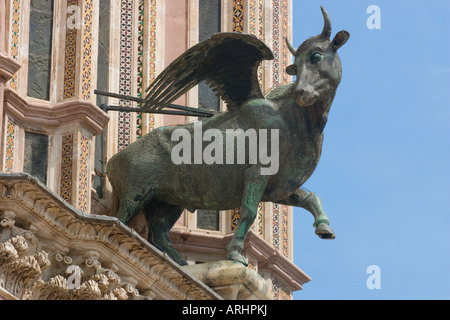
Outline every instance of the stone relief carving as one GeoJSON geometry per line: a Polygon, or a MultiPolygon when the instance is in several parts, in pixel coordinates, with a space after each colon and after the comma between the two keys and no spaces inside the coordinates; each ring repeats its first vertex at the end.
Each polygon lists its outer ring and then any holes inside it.
{"type": "Polygon", "coordinates": [[[99,299],[110,300],[124,300],[136,298],[146,299],[150,297],[142,296],[136,286],[137,280],[130,277],[121,277],[114,271],[118,271],[117,266],[111,265],[115,270],[103,267],[99,260],[100,254],[95,251],[89,251],[86,257],[65,255],[51,249],[43,250],[40,242],[33,232],[15,226],[15,220],[11,218],[10,213],[2,216],[1,225],[2,240],[9,237],[5,242],[0,244],[0,268],[1,272],[0,285],[20,299],[47,299],[57,300],[62,299],[77,300],[84,299],[95,300],[99,299]]]}
{"type": "Polygon", "coordinates": [[[77,211],[59,199],[35,179],[26,174],[0,174],[0,219],[0,286],[19,299],[72,300],[123,300],[175,298],[180,299],[215,299],[220,298],[203,285],[180,270],[174,271],[178,266],[163,255],[146,247],[135,232],[123,225],[116,218],[88,215],[77,211]]]}

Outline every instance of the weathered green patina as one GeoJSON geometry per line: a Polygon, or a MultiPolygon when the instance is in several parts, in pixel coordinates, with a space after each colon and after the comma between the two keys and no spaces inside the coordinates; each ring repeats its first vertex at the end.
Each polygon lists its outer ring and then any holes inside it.
{"type": "Polygon", "coordinates": [[[227,104],[228,111],[202,121],[203,130],[217,129],[225,135],[227,129],[278,130],[279,170],[275,175],[261,175],[262,164],[216,164],[175,164],[171,158],[171,151],[178,142],[171,139],[173,131],[182,128],[191,134],[194,143],[194,124],[172,127],[158,128],[121,151],[109,161],[107,171],[109,179],[113,187],[116,201],[114,211],[120,220],[127,223],[140,211],[144,211],[149,223],[149,242],[168,254],[179,264],[187,264],[171,244],[168,233],[184,209],[226,210],[241,207],[241,215],[235,234],[227,247],[229,259],[247,264],[241,253],[246,235],[256,216],[259,202],[265,201],[301,207],[311,212],[315,218],[314,226],[319,237],[326,239],[335,238],[320,199],[313,193],[309,193],[300,188],[309,178],[317,166],[321,153],[324,129],[332,102],[341,78],[341,65],[337,51],[349,38],[348,32],[340,31],[330,42],[331,22],[327,12],[322,8],[324,27],[322,33],[307,40],[296,50],[286,41],[290,51],[295,57],[295,63],[286,69],[287,74],[296,75],[295,83],[275,88],[265,96],[261,92],[258,80],[258,67],[263,59],[274,59],[271,50],[254,36],[234,33],[219,33],[189,49],[165,69],[148,89],[144,110],[162,109],[203,80],[207,81],[227,104]]]}

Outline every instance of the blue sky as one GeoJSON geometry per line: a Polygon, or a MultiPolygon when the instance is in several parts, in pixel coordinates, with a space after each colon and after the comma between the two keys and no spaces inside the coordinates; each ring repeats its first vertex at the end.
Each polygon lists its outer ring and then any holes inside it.
{"type": "Polygon", "coordinates": [[[293,31],[295,48],[307,38],[321,32],[323,23],[319,5],[325,6],[332,19],[333,35],[344,28],[351,33],[350,39],[339,51],[343,67],[343,77],[329,115],[321,159],[316,170],[305,186],[321,197],[336,236],[335,240],[321,240],[314,233],[312,214],[300,208],[294,208],[294,262],[313,279],[294,295],[294,299],[450,299],[450,89],[450,0],[419,1],[409,0],[372,0],[311,1],[293,0],[293,31]],[[365,13],[369,5],[379,5],[381,16],[381,29],[367,29],[366,22],[371,14],[365,13]],[[366,283],[370,275],[366,271],[370,265],[379,265],[381,289],[368,290],[366,283]]]}

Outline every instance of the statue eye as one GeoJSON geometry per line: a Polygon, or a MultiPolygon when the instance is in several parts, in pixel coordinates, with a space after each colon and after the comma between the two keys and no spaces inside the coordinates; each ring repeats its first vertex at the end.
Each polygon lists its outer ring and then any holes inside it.
{"type": "Polygon", "coordinates": [[[323,59],[323,54],[322,54],[319,52],[314,52],[311,56],[311,64],[315,64],[319,62],[323,59]]]}

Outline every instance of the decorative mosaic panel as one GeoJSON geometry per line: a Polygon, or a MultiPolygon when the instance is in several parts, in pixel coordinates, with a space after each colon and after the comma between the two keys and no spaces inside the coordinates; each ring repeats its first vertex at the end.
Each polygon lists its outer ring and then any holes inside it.
{"type": "MultiPolygon", "coordinates": [[[[261,40],[263,40],[263,4],[264,0],[250,0],[249,7],[249,33],[255,35],[261,40]]],[[[258,78],[261,88],[263,84],[263,75],[262,68],[263,67],[259,66],[258,71],[258,78]]]]}
{"type": "Polygon", "coordinates": [[[91,68],[92,46],[92,31],[93,17],[93,0],[84,0],[84,9],[83,48],[83,59],[82,84],[81,88],[82,94],[82,98],[85,100],[89,100],[91,96],[91,68]]]}
{"type": "Polygon", "coordinates": [[[60,194],[61,198],[71,204],[72,198],[72,190],[73,168],[73,134],[69,134],[62,137],[62,152],[61,159],[62,157],[61,166],[61,175],[60,194]]]}
{"type": "Polygon", "coordinates": [[[234,231],[235,231],[239,222],[240,214],[240,208],[235,208],[232,213],[231,218],[231,230],[234,231]]]}
{"type": "Polygon", "coordinates": [[[259,16],[258,14],[259,24],[258,31],[259,39],[263,40],[264,16],[264,0],[258,0],[258,10],[259,16]]]}
{"type": "Polygon", "coordinates": [[[288,23],[289,5],[288,0],[281,0],[281,19],[280,42],[279,40],[280,46],[280,69],[282,84],[288,84],[288,75],[285,70],[289,63],[288,58],[289,60],[288,48],[284,43],[284,39],[289,36],[288,27],[288,23]]]}
{"type": "Polygon", "coordinates": [[[284,256],[289,258],[289,223],[288,206],[284,205],[281,205],[281,251],[284,256]]]}
{"type": "Polygon", "coordinates": [[[16,131],[15,125],[10,119],[7,124],[6,133],[6,138],[5,159],[5,172],[11,172],[13,171],[14,159],[15,139],[16,131]]]}
{"type": "Polygon", "coordinates": [[[288,213],[289,207],[284,205],[281,205],[274,203],[272,212],[273,216],[272,245],[278,250],[285,256],[289,258],[289,217],[288,213]]]}
{"type": "MultiPolygon", "coordinates": [[[[121,0],[121,7],[120,38],[120,63],[119,86],[119,93],[123,95],[132,95],[132,51],[133,42],[132,44],[133,34],[133,1],[121,0]]],[[[130,113],[124,112],[119,112],[118,135],[118,152],[130,144],[130,140],[131,120],[130,113]]],[[[130,107],[130,101],[124,100],[120,100],[120,105],[126,107],[130,107]]]]}
{"type": "MultiPolygon", "coordinates": [[[[11,37],[10,50],[10,54],[15,60],[19,60],[19,42],[20,20],[20,16],[21,0],[13,0],[11,8],[11,37]]],[[[10,82],[10,87],[17,90],[17,72],[13,77],[10,82]]]]}
{"type": "Polygon", "coordinates": [[[263,39],[264,7],[264,0],[250,0],[249,5],[249,33],[254,35],[256,36],[261,40],[263,39]]]}
{"type": "MultiPolygon", "coordinates": [[[[243,32],[244,22],[244,5],[243,0],[233,0],[233,32],[238,32],[242,33],[243,32]]],[[[231,231],[235,231],[239,221],[240,213],[240,208],[235,208],[232,214],[231,225],[231,231]]]]}
{"type": "Polygon", "coordinates": [[[280,243],[280,211],[279,209],[280,205],[273,203],[273,208],[272,212],[273,218],[272,241],[273,247],[277,249],[279,249],[280,243]]]}
{"type": "Polygon", "coordinates": [[[233,32],[238,32],[242,33],[244,30],[244,1],[242,0],[233,0],[233,32]]]}
{"type": "MultiPolygon", "coordinates": [[[[157,2],[161,0],[150,0],[151,7],[150,10],[150,36],[149,43],[150,49],[149,47],[150,53],[149,51],[150,56],[149,73],[149,84],[155,80],[156,76],[156,39],[157,25],[156,21],[157,13],[157,2]]],[[[154,130],[155,119],[153,114],[149,114],[148,122],[148,126],[149,131],[154,130]]]]}
{"type": "MultiPolygon", "coordinates": [[[[137,95],[139,98],[143,98],[143,72],[144,68],[143,64],[144,34],[144,9],[145,5],[144,0],[139,0],[138,7],[138,19],[137,28],[138,34],[137,61],[137,95]]],[[[136,115],[136,134],[137,138],[141,138],[142,134],[143,114],[138,112],[136,115]]]]}
{"type": "Polygon", "coordinates": [[[278,280],[275,278],[272,279],[272,283],[273,299],[276,300],[289,300],[291,299],[290,292],[284,288],[282,287],[282,283],[278,280]]]}
{"type": "MultiPolygon", "coordinates": [[[[252,230],[258,234],[258,235],[263,236],[263,208],[262,203],[259,203],[257,211],[257,215],[253,224],[251,227],[251,231],[252,230]]],[[[235,231],[239,222],[241,209],[239,208],[235,208],[232,213],[231,218],[231,231],[235,231]]]]}
{"type": "Polygon", "coordinates": [[[273,0],[273,21],[272,25],[273,31],[273,47],[272,49],[274,57],[273,62],[273,87],[279,86],[280,82],[279,76],[280,64],[280,0],[273,0]]]}
{"type": "MultiPolygon", "coordinates": [[[[120,64],[119,87],[119,93],[125,95],[133,95],[132,89],[134,80],[136,85],[136,93],[138,97],[143,98],[144,91],[144,74],[145,18],[145,6],[150,5],[149,29],[149,53],[150,57],[148,78],[150,84],[156,77],[156,34],[157,0],[146,1],[144,0],[137,0],[138,9],[136,20],[133,14],[133,1],[121,0],[120,48],[120,64]],[[134,73],[132,60],[133,54],[133,50],[136,50],[137,56],[135,63],[136,70],[134,73]],[[136,47],[132,48],[134,43],[136,43],[136,47]]],[[[118,152],[131,143],[131,136],[130,131],[133,127],[131,115],[125,112],[119,112],[118,135],[118,152]]],[[[139,138],[144,134],[143,126],[145,122],[148,126],[148,131],[154,130],[154,114],[148,114],[136,113],[136,137],[139,138]]],[[[125,100],[120,100],[120,105],[124,107],[132,106],[130,102],[125,100]]]]}
{"type": "Polygon", "coordinates": [[[272,280],[272,288],[273,296],[273,300],[279,300],[279,283],[274,277],[272,280]]]}
{"type": "MultiPolygon", "coordinates": [[[[75,82],[76,60],[77,38],[77,28],[74,26],[70,27],[66,25],[65,48],[65,55],[64,78],[64,91],[63,95],[64,99],[71,98],[75,96],[75,82]]],[[[67,9],[71,6],[79,6],[78,0],[67,0],[67,9]]],[[[73,13],[69,11],[66,17],[66,22],[71,17],[73,13]]]]}
{"type": "Polygon", "coordinates": [[[256,17],[258,8],[257,5],[257,0],[250,0],[249,5],[249,33],[254,35],[258,35],[257,34],[256,17]]]}
{"type": "Polygon", "coordinates": [[[257,214],[256,218],[252,226],[252,230],[258,234],[259,236],[263,236],[263,203],[259,203],[258,207],[257,214]]]}
{"type": "MultiPolygon", "coordinates": [[[[149,84],[156,78],[156,21],[157,13],[156,8],[157,2],[156,0],[152,0],[148,2],[144,0],[139,0],[138,7],[138,14],[137,33],[138,37],[137,52],[137,95],[139,98],[143,98],[144,86],[144,55],[145,36],[144,31],[145,27],[144,23],[145,19],[145,6],[150,4],[150,13],[149,22],[150,26],[149,49],[149,56],[150,56],[148,76],[149,84]]],[[[142,138],[143,132],[144,118],[147,119],[148,131],[152,131],[154,128],[154,114],[148,114],[136,113],[136,134],[137,138],[142,138]]]]}
{"type": "Polygon", "coordinates": [[[88,182],[89,176],[88,166],[89,162],[89,140],[83,136],[81,136],[79,155],[79,166],[78,197],[77,208],[83,212],[87,212],[88,208],[88,198],[89,186],[88,182]]]}
{"type": "Polygon", "coordinates": [[[289,26],[288,22],[289,6],[289,0],[273,0],[273,22],[272,26],[273,30],[273,52],[274,56],[273,65],[273,87],[288,83],[289,78],[285,71],[286,68],[289,64],[289,54],[287,46],[284,44],[284,40],[289,34],[288,30],[289,26]]]}
{"type": "Polygon", "coordinates": [[[257,230],[258,235],[263,236],[264,225],[263,212],[263,208],[262,203],[259,203],[257,217],[257,230]]]}
{"type": "MultiPolygon", "coordinates": [[[[264,16],[264,0],[258,0],[258,23],[259,21],[258,28],[258,36],[260,40],[263,40],[264,16]]],[[[261,87],[263,87],[263,73],[262,66],[260,66],[258,70],[258,77],[261,87]]]]}

